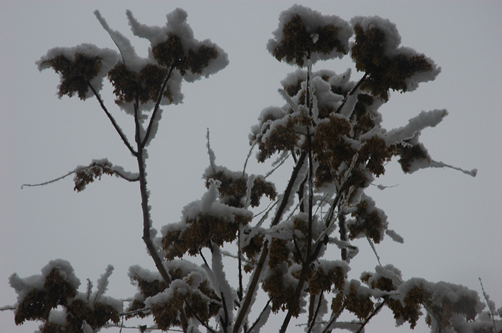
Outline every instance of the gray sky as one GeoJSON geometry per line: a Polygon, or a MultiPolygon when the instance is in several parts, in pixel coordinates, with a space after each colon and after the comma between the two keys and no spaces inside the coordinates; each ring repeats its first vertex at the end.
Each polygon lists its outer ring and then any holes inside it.
{"type": "MultiPolygon", "coordinates": [[[[208,79],[182,85],[183,105],[165,107],[159,131],[149,150],[148,173],[154,226],[159,229],[162,225],[179,220],[183,206],[201,197],[205,188],[201,176],[208,163],[205,146],[206,127],[211,130],[211,145],[216,154],[216,162],[233,170],[241,170],[249,148],[247,133],[264,107],[285,104],[277,91],[286,74],[296,69],[274,59],[264,47],[277,25],[280,12],[290,7],[295,1],[3,1],[0,16],[0,175],[0,254],[0,306],[15,303],[15,294],[6,281],[14,271],[23,277],[35,274],[52,259],[61,258],[70,261],[84,286],[86,279],[97,280],[109,263],[115,266],[107,294],[118,298],[131,296],[136,292],[126,275],[129,266],[135,264],[154,269],[141,238],[142,228],[139,190],[137,184],[107,177],[91,185],[82,193],[74,193],[71,178],[43,187],[19,189],[21,184],[47,181],[99,158],[107,157],[113,163],[135,172],[135,163],[95,99],[81,100],[55,97],[59,77],[49,69],[39,73],[34,63],[53,46],[73,46],[85,42],[114,49],[114,44],[92,13],[98,8],[111,27],[130,37],[140,55],[145,55],[149,42],[132,37],[124,11],[130,8],[139,21],[151,25],[165,25],[165,15],[179,6],[188,12],[188,22],[199,40],[210,38],[229,54],[230,66],[208,79]]],[[[376,248],[383,264],[393,264],[401,270],[405,279],[415,277],[462,284],[481,293],[478,277],[498,307],[502,306],[501,171],[502,38],[501,1],[304,1],[301,3],[325,14],[335,14],[346,20],[358,15],[379,15],[396,23],[403,44],[424,53],[442,67],[442,72],[435,81],[423,84],[415,92],[403,94],[392,93],[390,101],[379,110],[388,129],[403,125],[422,110],[445,108],[451,113],[441,124],[422,133],[421,139],[434,159],[465,169],[478,168],[478,176],[473,178],[452,169],[430,169],[404,176],[395,160],[388,165],[386,175],[376,180],[375,184],[398,186],[384,191],[373,189],[367,192],[387,214],[391,228],[404,237],[404,245],[387,239],[376,248]]],[[[361,271],[372,271],[377,262],[366,241],[358,241],[361,253],[352,262],[351,278],[358,278],[361,271]]],[[[374,319],[366,332],[400,332],[409,330],[407,325],[394,329],[394,322],[388,310],[374,319]]],[[[132,136],[133,120],[115,107],[106,80],[102,96],[125,132],[132,136]]],[[[0,328],[6,332],[33,332],[38,325],[30,323],[15,328],[12,312],[0,312],[0,328]]],[[[330,69],[340,73],[353,65],[348,56],[342,61],[319,62],[314,69],[330,69]]],[[[269,165],[259,165],[253,160],[246,170],[251,173],[266,173],[269,165]]],[[[278,190],[289,175],[290,166],[285,166],[283,178],[278,177],[278,190]]],[[[428,329],[421,319],[416,331],[422,332],[428,329]]],[[[276,321],[282,322],[283,314],[278,314],[276,321]]],[[[361,76],[353,70],[353,80],[361,76]]]]}

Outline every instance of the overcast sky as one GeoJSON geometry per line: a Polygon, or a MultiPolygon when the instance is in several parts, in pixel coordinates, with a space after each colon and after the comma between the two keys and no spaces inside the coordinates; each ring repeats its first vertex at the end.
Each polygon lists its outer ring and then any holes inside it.
{"type": "MultiPolygon", "coordinates": [[[[58,76],[51,70],[39,72],[34,62],[54,46],[73,46],[85,42],[114,49],[114,44],[92,13],[98,8],[111,27],[130,37],[140,55],[146,56],[148,42],[133,37],[127,25],[125,10],[131,9],[139,21],[151,25],[165,25],[167,14],[179,6],[188,12],[188,21],[199,41],[208,38],[228,52],[230,63],[226,69],[207,79],[183,85],[184,101],[182,105],[165,107],[159,131],[149,150],[148,173],[154,226],[159,229],[164,224],[179,221],[182,206],[201,197],[205,188],[201,176],[208,163],[205,137],[207,127],[211,132],[211,145],[216,154],[216,163],[241,171],[249,148],[248,133],[262,109],[270,105],[281,106],[285,103],[277,92],[281,80],[295,68],[275,60],[264,47],[277,25],[280,12],[290,7],[293,1],[11,1],[1,0],[0,21],[0,306],[15,303],[16,295],[7,282],[13,271],[24,277],[35,274],[52,259],[61,258],[71,262],[84,287],[87,278],[96,281],[109,263],[115,266],[108,294],[118,298],[132,296],[136,291],[126,275],[129,266],[136,264],[153,269],[153,262],[147,255],[142,238],[142,224],[138,184],[108,177],[90,185],[83,193],[74,193],[71,177],[45,187],[19,189],[21,184],[43,182],[60,176],[80,165],[87,165],[94,159],[106,157],[113,163],[135,172],[135,162],[95,100],[56,98],[58,76]]],[[[379,110],[388,129],[403,125],[422,110],[448,108],[449,116],[437,127],[423,131],[421,139],[434,159],[465,169],[478,168],[478,176],[474,178],[452,169],[431,169],[404,176],[395,160],[388,165],[386,174],[374,183],[393,187],[381,192],[374,187],[367,192],[387,214],[391,228],[404,237],[404,245],[387,239],[377,248],[382,264],[392,264],[402,270],[404,279],[415,277],[462,284],[481,293],[478,276],[498,307],[502,306],[502,197],[500,193],[502,153],[502,42],[502,1],[301,1],[304,6],[348,20],[357,15],[378,15],[395,22],[402,38],[402,44],[424,53],[442,67],[442,72],[435,81],[423,84],[415,92],[403,94],[392,93],[390,101],[379,110]]],[[[351,262],[351,278],[358,278],[361,271],[373,271],[377,261],[366,241],[359,241],[360,255],[351,262]]],[[[404,332],[408,327],[395,328],[388,310],[372,321],[366,332],[404,332]]],[[[108,107],[132,139],[133,120],[115,107],[108,87],[102,93],[108,107]]],[[[15,327],[12,312],[0,312],[0,331],[5,332],[33,332],[38,323],[15,327]]],[[[319,62],[314,69],[331,69],[339,73],[352,66],[350,57],[341,61],[319,62]]],[[[247,169],[249,173],[265,173],[270,167],[252,162],[247,169]]],[[[428,329],[421,318],[417,331],[423,332],[428,329]]],[[[278,188],[281,193],[284,176],[278,178],[278,188]]],[[[284,166],[284,174],[289,178],[290,166],[284,166]]],[[[277,321],[282,322],[283,314],[278,314],[277,321]]],[[[361,76],[354,71],[353,80],[361,76]]]]}

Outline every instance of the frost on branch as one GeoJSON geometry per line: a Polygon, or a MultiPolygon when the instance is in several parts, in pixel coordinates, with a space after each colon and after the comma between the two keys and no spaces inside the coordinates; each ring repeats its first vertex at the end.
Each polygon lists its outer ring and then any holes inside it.
{"type": "Polygon", "coordinates": [[[65,95],[71,97],[76,93],[81,100],[94,96],[94,91],[89,89],[90,85],[97,92],[101,91],[103,78],[107,75],[108,71],[118,62],[118,55],[115,51],[108,49],[101,49],[91,44],[82,44],[75,47],[69,48],[63,48],[59,47],[49,50],[37,63],[39,70],[49,68],[53,68],[56,73],[60,74],[60,82],[58,94],[60,98],[65,95]]]}
{"type": "Polygon", "coordinates": [[[63,260],[53,260],[42,269],[42,274],[21,279],[16,273],[10,277],[10,283],[18,295],[15,320],[17,326],[28,320],[37,320],[42,321],[41,332],[80,332],[85,323],[93,330],[98,330],[111,322],[118,324],[119,320],[119,314],[122,310],[122,302],[103,295],[106,289],[107,281],[113,267],[109,266],[106,273],[98,280],[98,291],[93,294],[90,285],[86,293],[81,293],[77,291],[81,281],[74,275],[74,270],[68,262],[63,260]],[[63,308],[62,312],[56,308],[63,308]]]}

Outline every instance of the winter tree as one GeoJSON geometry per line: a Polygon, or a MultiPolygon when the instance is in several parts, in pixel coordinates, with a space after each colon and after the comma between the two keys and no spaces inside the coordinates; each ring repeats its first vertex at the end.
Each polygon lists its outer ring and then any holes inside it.
{"type": "Polygon", "coordinates": [[[231,170],[218,164],[207,135],[209,161],[204,177],[207,191],[202,198],[186,205],[180,221],[159,226],[152,220],[147,179],[148,146],[160,128],[162,108],[182,102],[181,84],[207,78],[225,68],[229,60],[224,50],[209,40],[198,41],[187,22],[187,13],[179,8],[167,15],[167,24],[162,27],[143,25],[128,10],[127,17],[133,34],[150,42],[148,58],[139,57],[128,37],[110,27],[97,10],[95,16],[116,45],[117,51],[82,43],[76,47],[51,49],[37,63],[39,70],[52,69],[60,76],[58,96],[77,97],[84,101],[95,98],[138,167],[129,172],[106,159],[98,159],[67,174],[74,176],[74,190],[79,192],[104,175],[113,175],[138,184],[141,196],[143,240],[157,270],[151,271],[136,265],[130,266],[129,277],[137,287],[137,293],[126,300],[105,295],[113,267],[109,266],[94,287],[89,279],[84,289],[69,262],[57,258],[43,267],[41,274],[23,278],[13,273],[9,282],[18,295],[14,320],[19,326],[26,321],[40,321],[40,332],[96,332],[103,328],[121,325],[123,319],[152,317],[154,326],[139,326],[140,331],[180,329],[184,332],[267,332],[267,323],[281,321],[280,332],[291,331],[291,319],[297,318],[306,332],[330,332],[334,330],[363,331],[383,306],[393,311],[396,322],[413,328],[422,315],[433,332],[501,332],[502,308],[497,309],[486,293],[482,295],[463,286],[418,278],[404,279],[399,269],[391,265],[379,265],[362,274],[359,279],[348,279],[348,272],[360,249],[351,241],[366,238],[378,259],[377,245],[386,239],[403,243],[402,237],[390,227],[385,214],[365,191],[385,170],[386,164],[395,158],[405,173],[411,174],[425,168],[452,168],[475,177],[477,170],[467,171],[435,160],[420,141],[421,130],[438,125],[448,113],[445,109],[423,111],[398,128],[384,129],[382,119],[390,91],[411,92],[424,82],[434,80],[441,70],[433,60],[411,48],[402,46],[396,25],[380,17],[355,17],[348,21],[296,5],[280,14],[278,27],[266,47],[277,60],[292,65],[293,71],[282,82],[279,91],[285,102],[283,106],[270,106],[262,111],[249,136],[251,147],[248,158],[255,154],[259,162],[270,163],[270,171],[263,175],[248,173],[245,162],[243,170],[231,170]],[[135,132],[129,134],[119,126],[100,93],[105,76],[112,85],[116,107],[130,116],[135,132]],[[327,70],[313,71],[313,63],[350,56],[362,78],[352,81],[350,69],[342,73],[327,70]],[[279,173],[290,175],[284,188],[277,188],[271,180],[279,173]],[[223,257],[231,258],[234,267],[223,266],[223,257]],[[202,265],[190,262],[191,257],[201,258],[202,265]]]}

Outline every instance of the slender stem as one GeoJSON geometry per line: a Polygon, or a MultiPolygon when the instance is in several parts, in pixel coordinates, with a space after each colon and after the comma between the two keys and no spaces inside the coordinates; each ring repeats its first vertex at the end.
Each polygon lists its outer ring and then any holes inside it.
{"type": "MultiPolygon", "coordinates": [[[[319,254],[323,244],[322,242],[319,242],[316,247],[312,255],[307,258],[307,261],[303,267],[302,271],[293,299],[299,301],[303,287],[306,281],[307,276],[310,265],[316,259],[319,254]]],[[[295,309],[290,307],[285,318],[281,327],[280,333],[285,333],[286,331],[292,316],[295,309]]]]}
{"type": "MultiPolygon", "coordinates": [[[[340,241],[347,241],[346,223],[345,216],[343,213],[341,215],[340,213],[338,218],[339,224],[340,241]]],[[[341,249],[341,257],[343,261],[347,261],[347,250],[345,247],[341,249]]]]}
{"type": "MultiPolygon", "coordinates": [[[[208,324],[203,321],[202,320],[192,308],[188,302],[186,301],[185,300],[185,305],[187,306],[190,311],[199,322],[209,331],[213,333],[216,333],[216,330],[215,330],[208,325],[208,324]]],[[[184,332],[186,332],[186,329],[184,329],[184,332]]],[[[186,316],[185,319],[186,321],[186,316]]],[[[184,312],[183,313],[184,315],[184,312]]]]}
{"type": "Polygon", "coordinates": [[[220,291],[222,302],[224,313],[225,318],[222,318],[220,315],[220,320],[224,333],[227,333],[228,323],[229,325],[229,320],[227,308],[226,301],[224,293],[223,293],[220,288],[220,291]]]}
{"type": "Polygon", "coordinates": [[[335,112],[335,113],[339,113],[341,111],[347,100],[348,96],[350,96],[354,94],[360,86],[365,80],[366,79],[368,74],[366,72],[364,75],[358,82],[354,87],[348,94],[342,103],[337,109],[335,112]]]}
{"type": "Polygon", "coordinates": [[[329,329],[330,325],[334,322],[336,321],[336,320],[344,310],[345,309],[345,305],[343,305],[336,314],[334,313],[332,313],[332,315],[324,330],[321,332],[324,333],[331,332],[331,329],[329,329]]]}
{"type": "Polygon", "coordinates": [[[314,294],[310,294],[309,305],[308,316],[307,325],[309,325],[309,330],[312,323],[314,317],[315,307],[315,299],[316,295],[314,294]]]}
{"type": "MultiPolygon", "coordinates": [[[[252,279],[247,291],[242,307],[240,309],[235,323],[233,332],[236,333],[238,332],[243,322],[249,307],[255,291],[269,250],[268,247],[268,241],[266,241],[263,246],[262,252],[257,265],[253,273],[252,279]]],[[[273,226],[278,224],[285,209],[295,182],[302,167],[307,155],[306,152],[302,152],[302,155],[300,156],[289,181],[283,197],[281,203],[271,224],[273,226]]]]}
{"type": "Polygon", "coordinates": [[[385,300],[380,304],[377,307],[365,321],[356,333],[361,333],[366,325],[372,318],[373,317],[378,313],[385,303],[386,303],[387,299],[383,299],[385,300]]]}
{"type": "Polygon", "coordinates": [[[261,272],[263,268],[266,258],[268,254],[268,240],[266,240],[263,246],[262,253],[258,262],[255,269],[250,285],[247,291],[246,296],[242,305],[239,311],[234,327],[233,332],[237,333],[244,320],[245,317],[252,300],[254,292],[257,286],[261,272]]]}
{"type": "Polygon", "coordinates": [[[314,327],[315,326],[315,322],[319,312],[321,305],[323,297],[323,292],[321,292],[321,294],[319,296],[318,304],[312,319],[310,322],[310,325],[308,330],[307,333],[310,333],[314,327]]]}
{"type": "Polygon", "coordinates": [[[269,306],[271,300],[270,297],[260,314],[257,318],[253,324],[249,329],[250,330],[245,330],[245,333],[251,332],[253,329],[258,323],[261,318],[261,317],[265,312],[269,306]]]}
{"type": "Polygon", "coordinates": [[[238,270],[239,272],[238,276],[239,280],[239,289],[237,293],[237,295],[239,299],[239,303],[243,302],[242,301],[243,293],[243,287],[242,260],[242,251],[241,247],[242,243],[241,239],[242,237],[242,228],[239,228],[238,237],[238,270]]]}
{"type": "Polygon", "coordinates": [[[313,168],[311,143],[311,138],[309,128],[307,125],[307,132],[308,154],[309,171],[308,180],[309,188],[308,211],[308,233],[307,237],[306,264],[311,265],[308,259],[310,256],[312,244],[312,238],[313,216],[313,168]]]}
{"type": "Polygon", "coordinates": [[[126,146],[128,148],[132,155],[137,157],[138,153],[133,148],[129,142],[127,138],[120,128],[111,114],[109,113],[97,91],[93,88],[91,84],[88,85],[96,97],[101,107],[106,114],[109,119],[117,132],[126,146]]]}
{"type": "Polygon", "coordinates": [[[144,137],[141,143],[141,146],[144,147],[148,141],[148,139],[151,133],[151,130],[155,121],[156,114],[157,114],[160,107],[160,103],[162,99],[162,96],[169,80],[171,75],[174,68],[174,63],[170,68],[168,73],[164,81],[158,96],[157,99],[148,127],[144,137]]]}
{"type": "MultiPolygon", "coordinates": [[[[151,223],[151,219],[148,200],[149,199],[146,176],[146,166],[144,158],[144,146],[141,141],[141,125],[139,119],[139,98],[137,94],[134,106],[135,136],[138,151],[136,155],[138,164],[141,199],[142,201],[141,205],[143,213],[143,239],[157,269],[168,286],[170,285],[172,281],[154,245],[150,235],[151,223]]],[[[184,310],[180,308],[180,318],[182,326],[184,332],[187,332],[188,322],[184,310]]]]}

